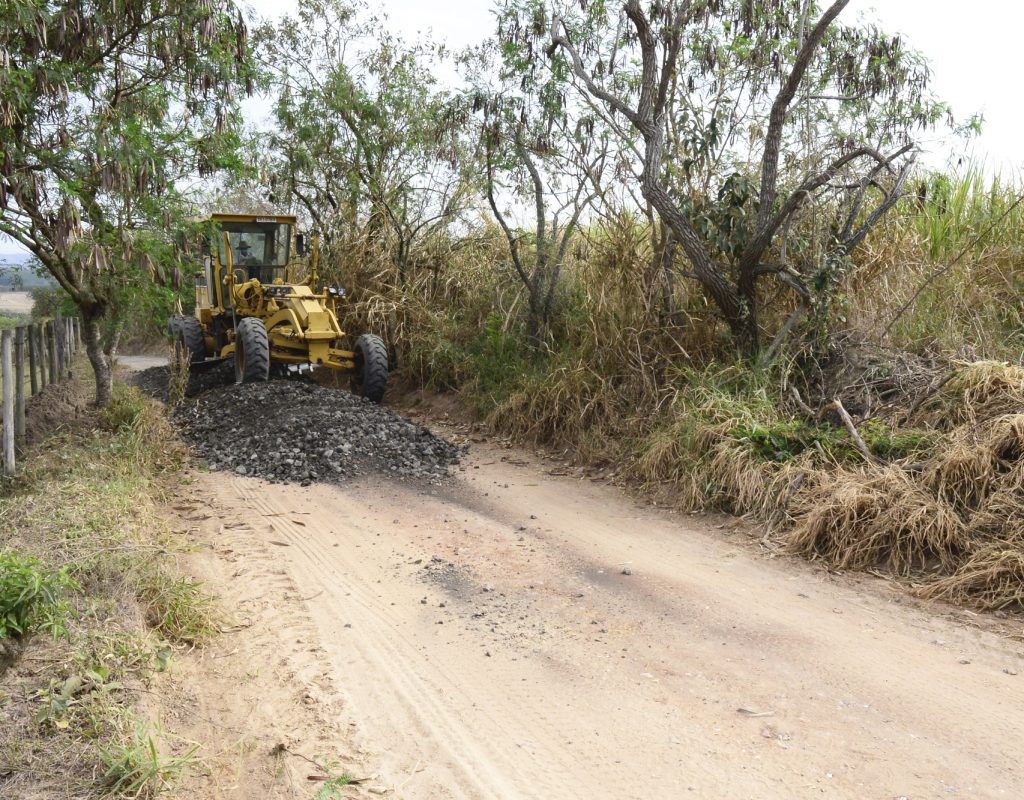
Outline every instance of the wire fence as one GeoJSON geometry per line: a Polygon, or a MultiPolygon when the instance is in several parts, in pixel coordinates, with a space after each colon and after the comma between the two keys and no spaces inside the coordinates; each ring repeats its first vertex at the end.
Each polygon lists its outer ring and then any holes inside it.
{"type": "Polygon", "coordinates": [[[15,474],[17,449],[24,444],[26,428],[26,401],[44,390],[46,386],[60,382],[69,377],[71,361],[81,346],[81,331],[79,319],[70,317],[57,318],[0,330],[0,394],[2,398],[2,464],[5,476],[15,474]]]}

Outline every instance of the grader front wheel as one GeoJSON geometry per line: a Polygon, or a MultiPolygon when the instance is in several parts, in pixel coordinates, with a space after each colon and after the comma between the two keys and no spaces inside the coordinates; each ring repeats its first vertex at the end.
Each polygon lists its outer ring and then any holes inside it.
{"type": "Polygon", "coordinates": [[[236,326],[235,351],[235,375],[237,384],[265,381],[269,378],[270,362],[270,351],[268,334],[263,321],[255,317],[248,317],[241,320],[236,326]]]}
{"type": "Polygon", "coordinates": [[[175,360],[177,364],[181,364],[187,355],[189,364],[194,365],[203,361],[206,356],[206,347],[204,334],[201,324],[197,318],[188,316],[183,316],[175,319],[172,323],[172,331],[174,335],[175,360]]]}
{"type": "Polygon", "coordinates": [[[354,348],[356,369],[352,381],[353,392],[366,398],[375,403],[380,403],[386,390],[388,375],[388,358],[386,346],[379,337],[369,334],[358,336],[354,348]]]}

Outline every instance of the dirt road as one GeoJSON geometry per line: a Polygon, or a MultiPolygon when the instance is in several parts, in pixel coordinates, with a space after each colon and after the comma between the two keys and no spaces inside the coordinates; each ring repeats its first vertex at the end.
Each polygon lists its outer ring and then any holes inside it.
{"type": "Polygon", "coordinates": [[[317,785],[303,782],[304,760],[284,779],[280,765],[258,767],[273,742],[323,758],[334,752],[351,772],[377,773],[374,781],[356,790],[406,798],[1014,798],[1024,796],[1019,747],[1024,738],[1024,673],[1021,643],[914,604],[882,581],[831,576],[820,567],[784,558],[766,559],[742,532],[640,506],[612,487],[556,476],[520,454],[480,445],[452,485],[423,491],[382,481],[353,488],[281,486],[220,474],[199,474],[191,500],[199,534],[211,547],[195,562],[248,628],[206,655],[206,687],[194,701],[203,722],[195,737],[254,735],[248,749],[224,745],[221,767],[190,787],[188,797],[311,797],[317,785]]]}

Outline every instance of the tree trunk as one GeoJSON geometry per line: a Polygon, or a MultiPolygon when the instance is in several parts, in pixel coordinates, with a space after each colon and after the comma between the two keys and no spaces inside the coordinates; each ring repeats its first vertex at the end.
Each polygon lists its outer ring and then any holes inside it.
{"type": "Polygon", "coordinates": [[[758,308],[756,292],[756,285],[757,277],[753,270],[743,272],[740,276],[737,287],[739,299],[739,316],[734,322],[730,321],[730,326],[734,340],[741,355],[747,358],[756,359],[760,354],[760,333],[758,323],[758,308]]]}
{"type": "Polygon", "coordinates": [[[753,275],[747,286],[741,288],[734,285],[711,259],[700,239],[681,210],[660,183],[658,172],[663,152],[663,136],[660,126],[654,125],[642,131],[646,143],[643,169],[641,177],[641,195],[657,212],[683,250],[691,264],[693,274],[728,325],[734,344],[741,355],[748,358],[757,358],[759,347],[759,339],[756,320],[756,295],[753,291],[753,275]]]}
{"type": "Polygon", "coordinates": [[[673,267],[673,259],[675,243],[671,230],[660,217],[657,222],[651,221],[652,256],[645,280],[644,292],[646,312],[651,319],[657,319],[660,325],[668,323],[673,319],[675,312],[675,301],[673,267]]]}
{"type": "Polygon", "coordinates": [[[756,320],[756,314],[749,313],[744,315],[733,324],[729,324],[733,340],[740,355],[744,358],[753,361],[759,357],[761,348],[760,343],[760,332],[756,320]]]}
{"type": "Polygon", "coordinates": [[[539,292],[531,287],[528,293],[527,338],[530,345],[534,350],[538,349],[542,343],[542,332],[546,327],[547,321],[545,317],[543,303],[539,292]]]}
{"type": "Polygon", "coordinates": [[[87,354],[94,372],[96,387],[95,401],[97,406],[106,406],[111,402],[113,386],[113,371],[112,366],[113,352],[107,352],[103,344],[100,320],[82,310],[82,332],[87,354]]]}

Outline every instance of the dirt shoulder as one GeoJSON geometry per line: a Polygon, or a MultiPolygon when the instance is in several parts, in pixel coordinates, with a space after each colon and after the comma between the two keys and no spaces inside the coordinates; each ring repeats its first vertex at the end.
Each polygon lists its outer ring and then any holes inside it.
{"type": "Polygon", "coordinates": [[[180,511],[198,547],[189,564],[222,597],[235,626],[215,644],[178,661],[175,731],[203,743],[204,774],[195,774],[182,797],[313,797],[331,774],[371,778],[335,796],[369,796],[383,791],[402,798],[847,797],[1014,797],[1024,790],[1015,744],[1024,733],[1020,643],[921,606],[881,581],[835,576],[804,562],[765,558],[720,522],[672,515],[636,503],[615,488],[554,474],[522,453],[477,444],[450,486],[418,488],[372,478],[351,486],[283,486],[221,473],[197,473],[191,495],[180,511]]]}

